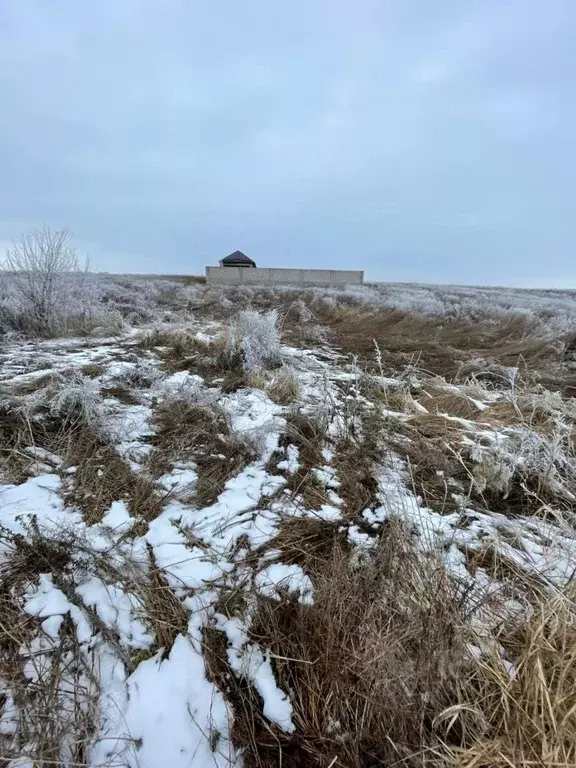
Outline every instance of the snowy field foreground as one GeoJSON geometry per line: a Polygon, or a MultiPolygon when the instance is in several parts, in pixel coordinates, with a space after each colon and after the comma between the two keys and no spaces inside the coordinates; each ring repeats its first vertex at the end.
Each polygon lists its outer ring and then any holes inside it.
{"type": "Polygon", "coordinates": [[[576,296],[570,293],[384,285],[338,292],[321,290],[211,289],[196,283],[85,275],[69,285],[69,299],[50,321],[65,337],[41,339],[9,277],[2,283],[0,362],[0,764],[7,766],[129,766],[133,768],[204,768],[210,766],[346,766],[567,766],[576,764],[576,614],[574,605],[576,466],[573,441],[576,418],[576,296]]]}

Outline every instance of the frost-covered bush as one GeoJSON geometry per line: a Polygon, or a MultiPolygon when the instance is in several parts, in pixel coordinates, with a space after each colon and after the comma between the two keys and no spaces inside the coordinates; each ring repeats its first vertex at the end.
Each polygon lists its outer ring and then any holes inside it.
{"type": "Polygon", "coordinates": [[[576,466],[571,452],[569,435],[560,430],[556,430],[550,435],[542,435],[528,428],[522,427],[505,432],[496,431],[493,435],[485,434],[478,440],[469,444],[469,457],[474,462],[473,476],[476,489],[481,493],[488,491],[502,494],[505,499],[510,493],[515,479],[539,494],[547,493],[572,501],[575,497],[573,491],[576,474],[576,466]]]}
{"type": "Polygon", "coordinates": [[[40,321],[30,302],[20,289],[22,276],[7,272],[0,273],[0,334],[14,332],[34,336],[72,336],[76,335],[95,336],[113,335],[121,333],[129,326],[136,326],[161,320],[172,323],[187,321],[190,317],[189,307],[191,300],[199,291],[196,287],[161,281],[148,280],[143,278],[122,277],[79,271],[58,276],[58,300],[51,309],[49,323],[40,321]]]}
{"type": "Polygon", "coordinates": [[[566,333],[572,329],[576,320],[576,292],[556,290],[533,290],[491,287],[380,283],[372,283],[359,286],[331,287],[316,287],[310,289],[311,294],[327,308],[335,309],[343,301],[352,299],[369,307],[384,309],[394,309],[429,316],[464,320],[469,322],[498,323],[506,320],[523,319],[527,326],[533,326],[547,332],[566,333]]]}
{"type": "Polygon", "coordinates": [[[240,357],[245,371],[249,373],[254,373],[269,365],[277,364],[280,360],[280,339],[277,325],[278,317],[277,311],[259,312],[252,310],[242,310],[234,316],[230,322],[227,339],[226,354],[231,359],[240,357]]]}
{"type": "Polygon", "coordinates": [[[26,297],[20,290],[20,276],[5,273],[0,281],[0,328],[5,332],[16,332],[34,336],[58,336],[106,334],[122,331],[124,325],[120,314],[116,310],[102,303],[103,281],[99,276],[81,272],[59,276],[58,301],[50,310],[49,315],[41,316],[35,311],[26,297]]]}
{"type": "Polygon", "coordinates": [[[308,307],[302,299],[297,299],[290,305],[289,311],[294,313],[299,321],[303,323],[310,323],[314,320],[314,316],[308,307]]]}
{"type": "Polygon", "coordinates": [[[5,274],[0,276],[0,333],[17,332],[25,332],[28,314],[22,311],[22,299],[17,289],[15,282],[13,278],[5,274]]]}
{"type": "Polygon", "coordinates": [[[102,416],[102,398],[98,382],[75,372],[70,380],[52,392],[47,393],[49,409],[51,415],[70,423],[92,427],[96,427],[100,424],[102,416]]]}
{"type": "Polygon", "coordinates": [[[28,324],[41,335],[51,336],[59,333],[62,310],[67,298],[68,277],[78,271],[78,261],[75,250],[69,245],[69,235],[67,229],[53,230],[47,226],[25,234],[13,242],[13,247],[6,251],[4,268],[11,274],[16,291],[28,312],[28,324]]]}
{"type": "Polygon", "coordinates": [[[131,325],[137,325],[154,321],[156,317],[156,299],[154,286],[143,281],[125,280],[108,280],[104,283],[101,301],[104,307],[109,311],[116,311],[124,318],[130,318],[131,325]]]}
{"type": "Polygon", "coordinates": [[[109,380],[110,384],[138,389],[148,389],[155,385],[163,377],[155,360],[141,359],[134,363],[128,362],[123,363],[119,368],[110,375],[109,380]]]}
{"type": "Polygon", "coordinates": [[[161,378],[155,385],[155,391],[162,403],[168,403],[176,401],[184,403],[188,405],[211,405],[217,402],[220,392],[216,389],[206,387],[205,383],[201,376],[186,371],[182,371],[165,378],[160,374],[161,378]]]}

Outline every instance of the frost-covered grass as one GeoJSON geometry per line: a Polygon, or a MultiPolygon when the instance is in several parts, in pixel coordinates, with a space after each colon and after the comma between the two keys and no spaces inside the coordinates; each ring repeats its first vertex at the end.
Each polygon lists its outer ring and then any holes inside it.
{"type": "Polygon", "coordinates": [[[28,302],[19,289],[21,276],[5,272],[0,274],[0,333],[19,333],[31,336],[104,336],[125,331],[131,327],[157,321],[172,322],[185,319],[190,315],[190,306],[198,292],[196,285],[167,280],[138,278],[80,272],[60,276],[58,298],[48,325],[37,324],[28,302]]]}
{"type": "Polygon", "coordinates": [[[241,358],[243,368],[248,373],[257,373],[264,367],[280,362],[280,342],[278,328],[278,316],[275,310],[264,313],[260,313],[253,310],[241,310],[233,319],[230,325],[227,340],[226,353],[233,361],[237,356],[241,358]]]}
{"type": "Polygon", "coordinates": [[[93,275],[92,317],[99,317],[101,331],[77,324],[74,304],[61,328],[68,338],[39,340],[25,321],[25,306],[13,307],[0,352],[0,758],[12,768],[31,765],[156,767],[303,766],[572,766],[576,759],[576,638],[575,409],[571,294],[414,286],[371,286],[351,291],[238,289],[221,290],[179,282],[93,275]],[[108,326],[101,317],[119,312],[123,322],[108,326]]]}

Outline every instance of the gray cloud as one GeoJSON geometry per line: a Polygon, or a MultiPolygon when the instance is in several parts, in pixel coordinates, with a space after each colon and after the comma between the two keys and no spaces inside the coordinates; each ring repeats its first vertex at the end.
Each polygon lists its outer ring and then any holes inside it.
{"type": "Polygon", "coordinates": [[[103,0],[89,5],[72,1],[8,0],[0,7],[0,161],[2,168],[0,242],[38,223],[68,224],[97,267],[117,271],[197,272],[231,250],[242,248],[263,265],[363,266],[371,279],[576,286],[576,269],[572,255],[576,158],[574,87],[576,7],[570,0],[485,0],[481,3],[414,0],[322,0],[275,4],[258,0],[195,4],[181,0],[103,0]]]}

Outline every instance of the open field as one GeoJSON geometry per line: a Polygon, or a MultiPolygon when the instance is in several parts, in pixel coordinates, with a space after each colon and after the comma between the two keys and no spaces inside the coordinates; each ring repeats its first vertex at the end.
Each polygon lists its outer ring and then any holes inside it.
{"type": "Polygon", "coordinates": [[[338,290],[213,289],[194,281],[81,274],[64,287],[67,298],[49,318],[34,316],[18,294],[17,276],[4,275],[0,287],[0,766],[68,766],[311,768],[569,766],[576,764],[576,455],[576,294],[571,292],[383,284],[338,290]]]}

